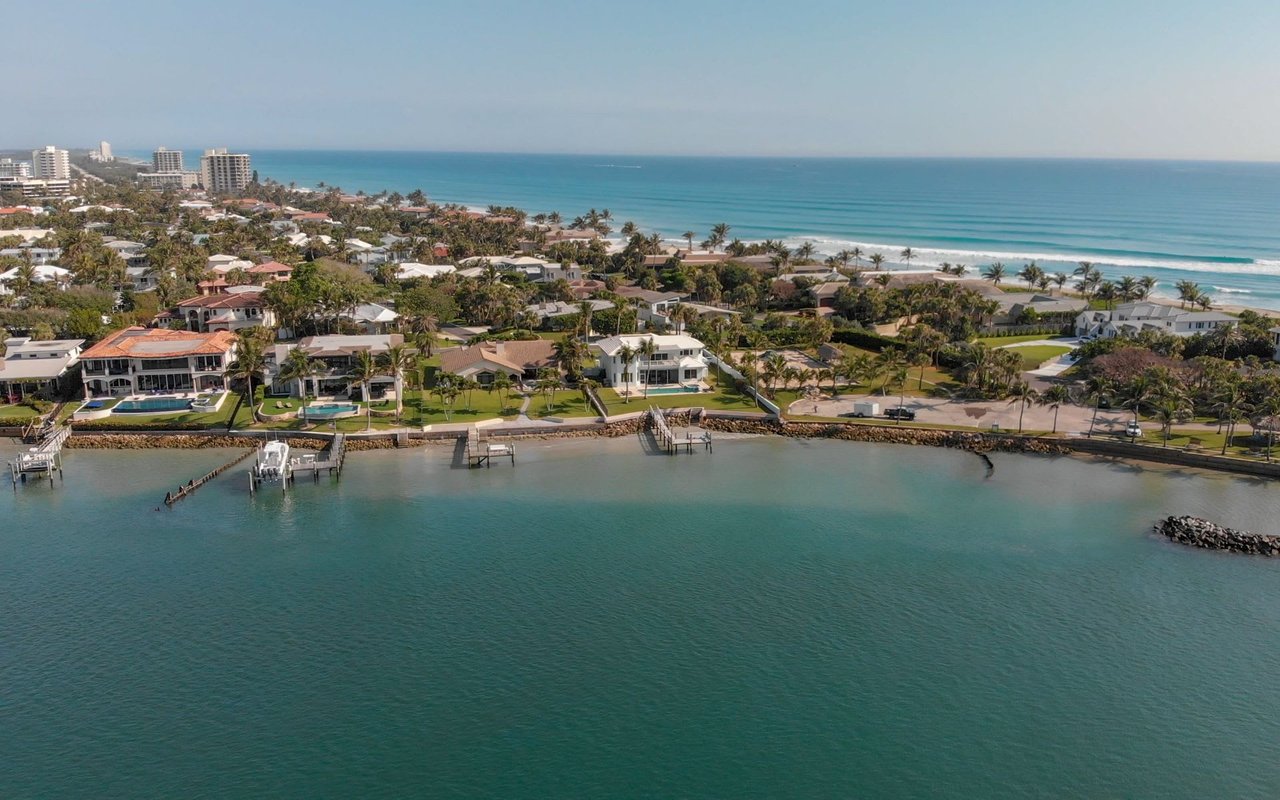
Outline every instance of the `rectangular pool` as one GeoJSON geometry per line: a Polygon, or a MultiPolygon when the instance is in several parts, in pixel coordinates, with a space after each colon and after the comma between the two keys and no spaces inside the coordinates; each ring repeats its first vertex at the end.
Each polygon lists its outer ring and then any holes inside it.
{"type": "MultiPolygon", "coordinates": [[[[700,393],[699,387],[682,387],[664,387],[652,388],[648,390],[648,395],[652,396],[657,395],[682,394],[689,393],[700,393]]],[[[643,388],[639,392],[643,397],[643,388]]]]}
{"type": "Polygon", "coordinates": [[[301,415],[308,419],[326,419],[353,414],[359,410],[359,407],[353,404],[324,404],[320,405],[314,405],[306,407],[301,415]]]}
{"type": "Polygon", "coordinates": [[[147,398],[139,400],[125,400],[118,403],[113,409],[113,413],[154,413],[183,411],[191,409],[191,400],[182,398],[147,398]]]}

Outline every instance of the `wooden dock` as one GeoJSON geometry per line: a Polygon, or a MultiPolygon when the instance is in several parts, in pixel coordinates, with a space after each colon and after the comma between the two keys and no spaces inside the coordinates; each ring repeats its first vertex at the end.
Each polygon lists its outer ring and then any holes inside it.
{"type": "Polygon", "coordinates": [[[26,482],[30,479],[48,478],[51,486],[54,485],[54,475],[63,478],[63,472],[60,454],[62,447],[73,430],[69,427],[44,426],[37,435],[38,446],[29,449],[9,464],[11,478],[15,491],[18,484],[26,482]]]}
{"type": "Polygon", "coordinates": [[[314,482],[319,480],[319,475],[323,472],[340,479],[342,469],[345,459],[345,434],[336,432],[327,447],[314,457],[291,458],[286,482],[291,482],[295,480],[298,473],[311,473],[314,482]]]}
{"type": "Polygon", "coordinates": [[[491,467],[495,459],[509,459],[512,466],[515,466],[515,446],[510,443],[494,443],[489,441],[487,437],[482,435],[478,428],[473,426],[467,430],[466,445],[466,453],[469,468],[491,467]]]}
{"type": "Polygon", "coordinates": [[[661,408],[651,406],[646,415],[647,426],[659,448],[671,456],[683,451],[691,455],[695,445],[701,445],[706,452],[713,452],[710,431],[702,431],[696,434],[688,431],[683,438],[673,432],[665,415],[661,408]]]}

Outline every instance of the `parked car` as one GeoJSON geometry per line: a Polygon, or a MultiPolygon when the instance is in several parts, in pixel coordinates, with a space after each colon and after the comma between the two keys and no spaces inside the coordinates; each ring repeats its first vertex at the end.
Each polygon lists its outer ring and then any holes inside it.
{"type": "Polygon", "coordinates": [[[883,413],[886,418],[910,421],[915,419],[915,410],[904,408],[890,408],[883,413]]]}
{"type": "Polygon", "coordinates": [[[1140,424],[1131,420],[1127,425],[1125,431],[1125,435],[1131,438],[1139,438],[1143,433],[1140,424]]]}

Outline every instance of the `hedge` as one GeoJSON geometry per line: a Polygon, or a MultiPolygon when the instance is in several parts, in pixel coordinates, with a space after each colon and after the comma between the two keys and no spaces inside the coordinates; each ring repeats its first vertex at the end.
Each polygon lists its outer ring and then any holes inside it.
{"type": "Polygon", "coordinates": [[[831,338],[833,342],[850,345],[875,352],[881,351],[887,347],[901,345],[900,341],[865,329],[849,328],[834,331],[831,338]]]}

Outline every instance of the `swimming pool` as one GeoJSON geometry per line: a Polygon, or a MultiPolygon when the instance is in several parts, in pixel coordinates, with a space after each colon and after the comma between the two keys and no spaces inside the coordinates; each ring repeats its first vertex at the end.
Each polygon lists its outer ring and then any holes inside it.
{"type": "Polygon", "coordinates": [[[308,406],[304,410],[304,414],[307,419],[332,419],[340,417],[353,415],[359,411],[359,406],[352,404],[321,404],[308,406]]]}
{"type": "Polygon", "coordinates": [[[651,396],[658,395],[678,394],[689,393],[700,393],[699,387],[689,387],[681,386],[679,387],[666,387],[650,388],[647,394],[651,396]]]}
{"type": "Polygon", "coordinates": [[[156,413],[183,411],[191,409],[191,401],[183,398],[146,398],[139,400],[125,400],[116,404],[112,410],[116,413],[156,413]]]}

